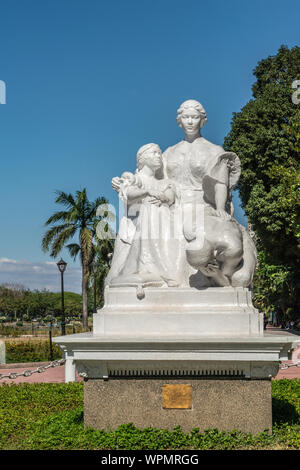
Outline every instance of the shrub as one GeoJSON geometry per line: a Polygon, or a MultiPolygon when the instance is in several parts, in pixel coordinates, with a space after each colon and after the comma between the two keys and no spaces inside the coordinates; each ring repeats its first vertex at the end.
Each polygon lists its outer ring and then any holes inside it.
{"type": "Polygon", "coordinates": [[[22,335],[23,333],[23,331],[21,329],[14,326],[6,325],[1,324],[0,331],[0,335],[3,336],[14,337],[18,337],[22,335]]]}
{"type": "MultiPolygon", "coordinates": [[[[49,341],[6,341],[6,362],[9,363],[36,362],[51,361],[50,352],[50,346],[49,341]]],[[[62,358],[62,352],[56,344],[52,343],[53,353],[53,359],[58,359],[62,358]]]]}

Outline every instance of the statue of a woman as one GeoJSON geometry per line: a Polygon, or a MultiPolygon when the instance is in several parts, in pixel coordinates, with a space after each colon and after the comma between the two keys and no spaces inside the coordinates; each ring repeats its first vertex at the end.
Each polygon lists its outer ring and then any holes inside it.
{"type": "Polygon", "coordinates": [[[227,286],[241,286],[245,287],[251,284],[256,262],[256,252],[255,247],[247,232],[233,217],[232,191],[240,176],[240,161],[236,154],[229,152],[225,152],[223,148],[208,141],[201,136],[201,129],[207,120],[205,111],[202,105],[194,100],[188,100],[181,104],[177,112],[177,121],[179,126],[183,128],[185,136],[184,140],[166,150],[163,155],[165,172],[165,176],[175,183],[178,191],[181,208],[184,215],[183,228],[183,233],[186,240],[186,258],[190,266],[200,271],[207,277],[212,280],[212,285],[227,286]],[[193,214],[197,213],[197,208],[203,208],[203,224],[193,223],[193,214]]]}

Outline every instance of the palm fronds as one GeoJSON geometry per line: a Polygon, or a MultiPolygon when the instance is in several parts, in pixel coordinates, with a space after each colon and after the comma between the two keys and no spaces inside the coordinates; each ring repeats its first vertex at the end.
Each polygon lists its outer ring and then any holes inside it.
{"type": "Polygon", "coordinates": [[[80,255],[82,270],[83,323],[84,327],[87,327],[87,296],[89,267],[91,263],[96,256],[100,260],[102,255],[101,267],[101,279],[108,269],[108,263],[106,253],[108,251],[109,237],[115,238],[114,232],[109,227],[108,222],[116,220],[114,214],[109,211],[108,201],[103,197],[99,197],[93,202],[89,201],[85,187],[83,190],[77,190],[74,195],[61,191],[56,191],[57,196],[55,202],[60,205],[64,206],[64,210],[55,212],[45,223],[46,226],[51,226],[46,232],[42,240],[42,250],[50,252],[51,257],[57,257],[65,246],[74,260],[80,255]],[[105,220],[104,237],[100,240],[96,236],[96,228],[99,223],[105,220]],[[106,209],[100,214],[97,213],[99,207],[106,209]],[[71,241],[78,234],[78,243],[71,241]],[[101,256],[100,246],[102,246],[103,252],[101,256]]]}

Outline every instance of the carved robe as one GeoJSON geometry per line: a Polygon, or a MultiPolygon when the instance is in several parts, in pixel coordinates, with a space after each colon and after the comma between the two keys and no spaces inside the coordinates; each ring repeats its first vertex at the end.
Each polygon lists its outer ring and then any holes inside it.
{"type": "MultiPolygon", "coordinates": [[[[147,196],[131,205],[127,203],[126,193],[130,186],[121,188],[120,195],[127,208],[127,214],[121,222],[110,274],[108,280],[113,285],[122,285],[161,286],[167,284],[178,285],[177,279],[178,267],[174,261],[174,243],[172,219],[172,210],[167,203],[163,203],[159,206],[149,202],[151,197],[147,196]]],[[[140,188],[146,190],[154,190],[162,192],[168,189],[173,189],[175,196],[175,187],[168,179],[158,179],[139,174],[140,188]]]]}

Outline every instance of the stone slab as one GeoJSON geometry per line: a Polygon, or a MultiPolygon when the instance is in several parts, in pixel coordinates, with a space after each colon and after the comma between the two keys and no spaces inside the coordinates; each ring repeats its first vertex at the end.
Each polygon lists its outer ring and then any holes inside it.
{"type": "MultiPolygon", "coordinates": [[[[149,287],[144,289],[145,296],[140,299],[137,296],[137,290],[133,287],[106,287],[105,292],[105,308],[117,311],[123,311],[127,308],[131,311],[156,311],[177,310],[185,311],[186,309],[193,311],[205,310],[206,308],[214,310],[227,308],[239,312],[248,310],[255,311],[252,302],[252,293],[246,288],[238,287],[234,288],[232,287],[186,288],[169,288],[149,287]]],[[[99,309],[97,313],[101,313],[103,309],[99,309]]]]}
{"type": "Polygon", "coordinates": [[[294,337],[290,336],[270,335],[254,337],[237,337],[233,338],[223,337],[202,337],[186,338],[178,336],[176,340],[168,337],[124,338],[109,339],[104,336],[96,336],[90,332],[54,338],[54,342],[59,345],[64,352],[65,359],[75,364],[77,371],[84,377],[92,379],[99,379],[108,377],[127,376],[172,376],[192,375],[199,376],[237,376],[254,379],[268,379],[276,376],[280,360],[286,360],[290,359],[291,350],[298,344],[294,337]]]}
{"type": "Polygon", "coordinates": [[[96,313],[93,318],[93,334],[108,337],[135,337],[139,338],[152,336],[159,337],[168,337],[215,336],[263,336],[263,315],[256,310],[252,304],[251,293],[248,289],[231,287],[198,289],[194,288],[145,288],[145,297],[141,299],[137,298],[136,289],[132,287],[119,288],[106,288],[105,295],[105,306],[96,313]]]}
{"type": "Polygon", "coordinates": [[[127,338],[155,336],[158,337],[178,337],[179,332],[183,337],[194,337],[195,335],[208,337],[223,336],[231,337],[238,336],[262,336],[263,332],[262,314],[250,313],[214,312],[182,312],[140,313],[135,312],[127,313],[118,313],[103,311],[99,316],[94,318],[94,334],[105,336],[109,338],[123,337],[127,338]]]}
{"type": "Polygon", "coordinates": [[[97,429],[112,430],[123,424],[132,423],[139,428],[153,427],[172,430],[176,426],[181,426],[183,431],[189,432],[194,428],[198,428],[202,431],[211,428],[227,431],[234,429],[254,434],[268,429],[271,433],[272,424],[271,380],[249,380],[233,379],[229,380],[207,379],[196,379],[188,378],[182,379],[111,379],[107,381],[98,379],[86,381],[84,385],[84,414],[85,426],[97,429]],[[189,385],[191,389],[191,409],[169,409],[163,407],[163,388],[167,385],[189,385]]]}

